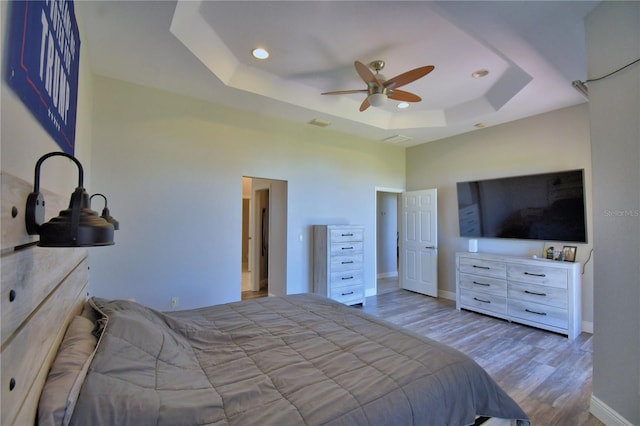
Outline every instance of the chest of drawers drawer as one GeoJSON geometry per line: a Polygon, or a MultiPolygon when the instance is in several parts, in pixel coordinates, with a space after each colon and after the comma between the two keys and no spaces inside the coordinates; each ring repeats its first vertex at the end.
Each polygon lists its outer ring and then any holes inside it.
{"type": "Polygon", "coordinates": [[[507,268],[507,278],[511,281],[515,281],[531,283],[560,288],[567,288],[567,272],[562,269],[557,269],[543,266],[531,265],[527,265],[509,264],[507,268]]]}
{"type": "Polygon", "coordinates": [[[497,278],[506,279],[506,266],[504,262],[500,262],[489,260],[474,258],[468,258],[460,258],[459,263],[459,271],[465,273],[469,273],[471,274],[497,278]]]}
{"type": "Polygon", "coordinates": [[[531,302],[566,309],[568,308],[568,297],[566,288],[562,288],[542,286],[528,283],[510,282],[509,284],[508,295],[509,299],[519,300],[525,302],[531,302]]]}
{"type": "Polygon", "coordinates": [[[459,278],[460,289],[478,292],[494,294],[500,296],[507,296],[507,284],[506,280],[491,277],[487,277],[464,273],[460,273],[459,278]]]}
{"type": "Polygon", "coordinates": [[[508,305],[508,313],[514,320],[521,319],[561,329],[567,329],[567,326],[569,317],[567,309],[558,308],[552,306],[518,300],[514,299],[510,299],[508,305]]]}
{"type": "Polygon", "coordinates": [[[502,315],[507,314],[507,297],[488,293],[481,293],[470,290],[462,289],[460,296],[460,303],[466,308],[471,308],[472,310],[487,311],[502,315]]]}

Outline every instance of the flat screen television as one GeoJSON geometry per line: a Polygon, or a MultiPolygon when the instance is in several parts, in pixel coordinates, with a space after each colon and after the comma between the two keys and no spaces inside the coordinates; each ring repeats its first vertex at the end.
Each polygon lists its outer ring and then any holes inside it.
{"type": "Polygon", "coordinates": [[[480,238],[504,238],[575,242],[587,242],[584,187],[584,170],[572,170],[549,173],[464,182],[457,183],[457,193],[460,233],[461,237],[480,238]]]}

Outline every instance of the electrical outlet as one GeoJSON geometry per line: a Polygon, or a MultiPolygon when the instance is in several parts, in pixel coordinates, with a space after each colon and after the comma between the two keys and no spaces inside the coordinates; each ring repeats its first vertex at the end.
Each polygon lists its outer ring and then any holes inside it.
{"type": "Polygon", "coordinates": [[[176,308],[178,305],[179,300],[178,297],[172,297],[170,301],[170,304],[172,308],[176,308]]]}

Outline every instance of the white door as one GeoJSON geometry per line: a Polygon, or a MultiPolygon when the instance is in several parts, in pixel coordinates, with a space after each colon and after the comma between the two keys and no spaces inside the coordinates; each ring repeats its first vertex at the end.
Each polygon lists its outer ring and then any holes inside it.
{"type": "Polygon", "coordinates": [[[400,286],[405,289],[436,297],[438,296],[437,273],[437,189],[422,190],[402,193],[401,215],[400,262],[400,286]]]}

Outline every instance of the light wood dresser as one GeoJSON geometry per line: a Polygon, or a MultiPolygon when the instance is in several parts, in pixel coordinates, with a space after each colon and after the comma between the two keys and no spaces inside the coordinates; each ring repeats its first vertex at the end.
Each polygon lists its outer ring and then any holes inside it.
{"type": "Polygon", "coordinates": [[[364,227],[353,225],[314,225],[314,262],[314,292],[348,305],[359,304],[365,305],[364,277],[364,227]]]}
{"type": "Polygon", "coordinates": [[[580,263],[576,263],[478,253],[456,253],[456,309],[465,309],[564,334],[573,341],[581,332],[581,284],[580,263]]]}

